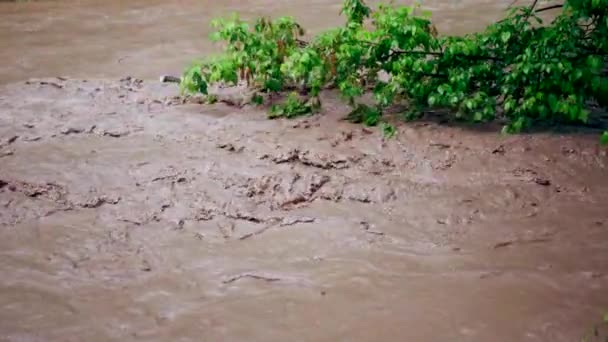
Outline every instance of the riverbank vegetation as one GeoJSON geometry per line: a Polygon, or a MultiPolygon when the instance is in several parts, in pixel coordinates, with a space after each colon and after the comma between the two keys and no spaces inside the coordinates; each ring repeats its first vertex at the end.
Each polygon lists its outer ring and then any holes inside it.
{"type": "MultiPolygon", "coordinates": [[[[373,9],[362,0],[345,0],[341,13],[346,19],[344,26],[325,31],[309,40],[303,40],[304,30],[293,18],[285,17],[274,19],[260,18],[251,25],[235,16],[229,20],[217,20],[212,23],[216,29],[212,39],[225,42],[225,50],[221,56],[194,64],[183,75],[181,84],[183,91],[206,94],[210,86],[218,84],[235,85],[241,82],[258,92],[252,99],[258,104],[263,104],[271,93],[289,93],[283,103],[270,106],[270,117],[290,117],[316,112],[321,106],[319,95],[324,89],[336,88],[352,108],[349,120],[373,126],[383,122],[383,115],[390,108],[399,108],[405,119],[417,119],[430,110],[445,110],[456,119],[474,122],[504,121],[504,132],[517,133],[537,125],[587,122],[594,110],[605,110],[608,105],[608,75],[606,71],[608,52],[608,0],[567,0],[562,4],[540,7],[537,0],[530,6],[512,7],[505,18],[489,26],[482,32],[461,36],[439,35],[431,19],[431,14],[416,6],[381,5],[373,9]],[[550,22],[543,22],[539,14],[546,11],[557,11],[550,22]]],[[[608,143],[608,131],[601,138],[608,143]]]]}

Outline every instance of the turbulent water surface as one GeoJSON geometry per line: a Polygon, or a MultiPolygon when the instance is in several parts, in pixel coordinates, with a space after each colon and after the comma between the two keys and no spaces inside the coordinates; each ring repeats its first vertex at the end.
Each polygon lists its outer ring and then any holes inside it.
{"type": "MultiPolygon", "coordinates": [[[[577,341],[608,310],[608,156],[597,144],[597,133],[558,134],[554,133],[502,137],[493,129],[472,129],[427,121],[400,125],[397,138],[384,142],[378,132],[340,121],[348,110],[330,94],[325,94],[323,114],[291,121],[267,121],[261,109],[184,103],[175,98],[177,87],[157,83],[159,74],[178,74],[191,58],[218,50],[206,40],[210,18],[238,11],[244,16],[293,14],[312,33],[340,23],[338,0],[290,1],[88,0],[0,3],[0,341],[577,341]]],[[[425,1],[442,33],[471,33],[499,17],[510,1],[425,1]]]]}

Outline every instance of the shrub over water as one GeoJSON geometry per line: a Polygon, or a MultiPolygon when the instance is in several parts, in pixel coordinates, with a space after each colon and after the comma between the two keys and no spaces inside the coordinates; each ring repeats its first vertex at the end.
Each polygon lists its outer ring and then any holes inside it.
{"type": "MultiPolygon", "coordinates": [[[[352,121],[373,125],[378,124],[387,108],[393,106],[403,106],[407,118],[414,119],[431,109],[446,109],[456,118],[478,122],[486,122],[499,118],[506,119],[505,132],[519,132],[538,123],[586,123],[592,106],[605,109],[608,105],[608,76],[606,69],[608,54],[608,0],[567,0],[564,4],[538,8],[536,0],[531,7],[513,7],[505,18],[489,26],[482,32],[461,36],[439,36],[429,13],[417,7],[382,5],[373,10],[362,0],[344,0],[341,14],[346,17],[345,25],[322,33],[308,41],[301,40],[305,30],[291,17],[283,17],[273,20],[261,18],[251,25],[235,16],[229,20],[215,20],[212,38],[226,42],[224,53],[218,57],[194,64],[185,73],[181,84],[183,91],[207,94],[208,85],[218,83],[233,85],[242,82],[262,93],[291,92],[285,103],[272,106],[271,117],[290,117],[316,111],[320,107],[319,94],[325,88],[337,88],[353,109],[349,117],[352,121]],[[538,13],[549,10],[560,11],[550,23],[544,23],[538,13]],[[373,94],[373,104],[364,104],[361,98],[366,91],[373,94]]],[[[601,138],[608,143],[608,131],[601,138]]],[[[263,102],[263,97],[255,96],[256,102],[263,102]]]]}

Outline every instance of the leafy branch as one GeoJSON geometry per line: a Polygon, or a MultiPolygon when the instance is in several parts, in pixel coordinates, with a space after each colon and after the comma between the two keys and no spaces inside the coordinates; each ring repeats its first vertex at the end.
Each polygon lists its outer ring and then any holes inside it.
{"type": "Polygon", "coordinates": [[[185,72],[182,82],[183,91],[207,93],[210,84],[224,83],[230,85],[243,83],[263,93],[299,90],[300,95],[292,94],[281,104],[272,106],[271,117],[289,117],[316,112],[320,106],[319,95],[323,89],[336,87],[353,109],[349,119],[371,125],[379,124],[386,108],[395,105],[407,107],[407,118],[416,118],[429,109],[448,109],[455,118],[479,122],[503,118],[508,122],[503,131],[518,132],[536,123],[587,122],[590,112],[587,103],[594,102],[605,108],[608,104],[608,79],[606,71],[608,51],[608,0],[568,0],[561,4],[537,8],[538,0],[525,7],[513,7],[505,18],[487,27],[483,32],[462,36],[440,36],[431,21],[431,14],[415,7],[381,5],[372,10],[363,0],[344,0],[341,12],[347,19],[345,25],[320,34],[309,41],[302,40],[304,30],[293,18],[284,17],[273,20],[260,18],[252,26],[236,18],[215,21],[216,32],[213,39],[225,41],[225,53],[218,58],[194,65],[185,72]],[[563,11],[549,24],[545,24],[537,14],[559,8],[563,11]],[[371,90],[375,102],[363,104],[362,95],[371,90]]]}

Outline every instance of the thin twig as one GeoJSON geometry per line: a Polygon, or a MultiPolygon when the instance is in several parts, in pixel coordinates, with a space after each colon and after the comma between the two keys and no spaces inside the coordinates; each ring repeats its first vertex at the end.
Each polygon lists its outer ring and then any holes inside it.
{"type": "Polygon", "coordinates": [[[528,12],[525,17],[526,20],[528,20],[532,13],[535,13],[535,9],[538,2],[538,0],[534,0],[534,1],[530,7],[529,8],[528,12]]]}
{"type": "Polygon", "coordinates": [[[511,4],[506,8],[511,8],[520,0],[515,0],[511,2],[511,4]]]}
{"type": "Polygon", "coordinates": [[[535,10],[537,3],[538,5],[538,0],[534,0],[534,1],[530,7],[529,6],[530,12],[534,11],[534,8],[535,10]]]}
{"type": "Polygon", "coordinates": [[[269,282],[274,282],[282,280],[279,278],[273,277],[269,277],[253,274],[246,273],[244,274],[240,274],[232,277],[221,282],[227,284],[228,284],[244,278],[251,278],[257,280],[261,280],[269,282]]]}
{"type": "MultiPolygon", "coordinates": [[[[444,52],[430,51],[412,50],[390,49],[391,55],[406,54],[420,55],[429,56],[435,56],[440,57],[446,54],[444,52]]],[[[502,61],[502,59],[500,58],[489,56],[470,55],[466,55],[461,53],[462,54],[455,54],[455,55],[472,59],[479,60],[485,60],[502,61]]],[[[374,42],[368,41],[361,41],[361,43],[377,46],[378,44],[374,42]]]]}
{"type": "Polygon", "coordinates": [[[239,236],[239,240],[245,240],[254,236],[260,235],[261,234],[272,228],[276,227],[276,225],[271,225],[268,225],[256,231],[249,233],[246,234],[240,237],[239,236]]]}
{"type": "Polygon", "coordinates": [[[305,47],[309,45],[310,43],[310,42],[300,39],[296,38],[295,40],[297,44],[301,47],[305,47]]]}
{"type": "MultiPolygon", "coordinates": [[[[419,51],[397,50],[391,50],[396,54],[414,54],[432,56],[436,56],[440,57],[444,55],[446,53],[441,52],[423,51],[419,51]]],[[[470,59],[479,60],[483,60],[502,61],[502,59],[497,57],[488,56],[472,55],[468,55],[461,53],[457,53],[456,56],[469,58],[470,59]]]]}
{"type": "Polygon", "coordinates": [[[517,239],[505,241],[497,243],[493,246],[493,249],[497,249],[510,246],[516,244],[532,244],[548,242],[552,241],[552,239],[550,238],[536,238],[527,240],[523,239],[517,239]]]}
{"type": "Polygon", "coordinates": [[[533,12],[538,13],[539,13],[550,10],[559,8],[563,8],[564,5],[562,4],[558,4],[556,5],[552,5],[541,8],[538,9],[533,12]]]}

